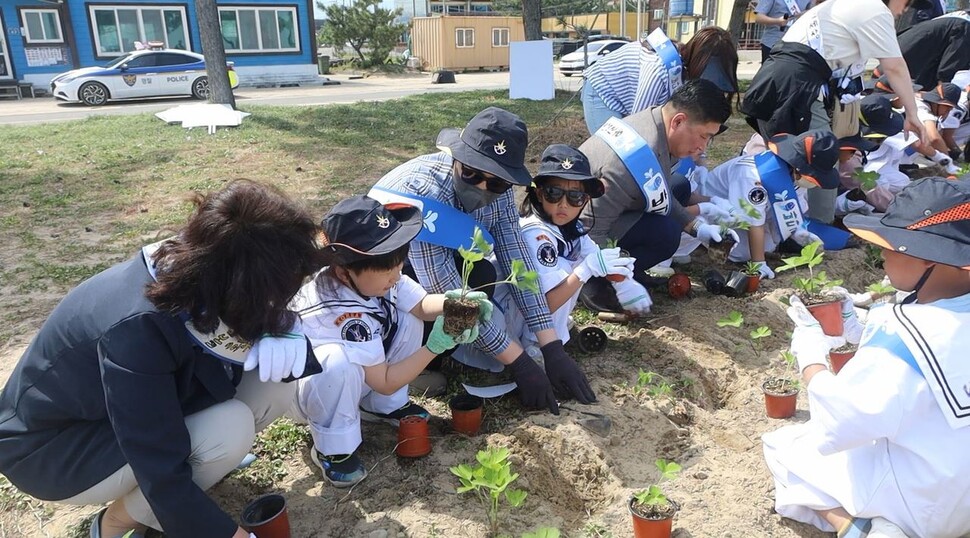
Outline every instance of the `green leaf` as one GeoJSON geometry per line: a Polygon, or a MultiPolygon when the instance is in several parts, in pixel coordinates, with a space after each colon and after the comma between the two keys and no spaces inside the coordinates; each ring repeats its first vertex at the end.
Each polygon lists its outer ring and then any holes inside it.
{"type": "Polygon", "coordinates": [[[476,225],[473,235],[473,248],[482,254],[483,258],[491,254],[493,247],[485,239],[483,231],[478,227],[476,225]]]}
{"type": "Polygon", "coordinates": [[[870,190],[876,187],[879,176],[879,173],[874,171],[869,172],[865,171],[861,168],[857,168],[852,175],[861,184],[861,188],[866,191],[870,190]]]}
{"type": "Polygon", "coordinates": [[[558,528],[554,528],[541,527],[530,533],[524,533],[521,538],[560,538],[561,534],[558,528]]]}
{"type": "Polygon", "coordinates": [[[741,326],[744,320],[742,313],[738,311],[732,311],[724,318],[723,318],[716,322],[718,327],[723,327],[728,326],[737,328],[741,326]]]}
{"type": "Polygon", "coordinates": [[[527,496],[527,492],[520,490],[516,490],[507,490],[505,493],[506,498],[512,507],[518,507],[522,505],[524,501],[527,496]]]}
{"type": "Polygon", "coordinates": [[[876,294],[888,294],[893,293],[897,290],[890,284],[887,284],[881,281],[876,283],[871,284],[867,287],[867,291],[876,294]]]}
{"type": "Polygon", "coordinates": [[[765,326],[760,326],[754,330],[750,331],[750,337],[752,340],[756,340],[764,338],[770,336],[772,332],[769,327],[765,326]]]}

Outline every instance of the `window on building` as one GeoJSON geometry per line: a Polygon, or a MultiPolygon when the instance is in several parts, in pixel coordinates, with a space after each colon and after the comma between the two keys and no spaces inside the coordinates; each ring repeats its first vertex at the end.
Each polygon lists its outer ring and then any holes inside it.
{"type": "Polygon", "coordinates": [[[690,33],[691,29],[691,23],[689,22],[680,22],[679,32],[681,36],[682,35],[690,33]]]}
{"type": "Polygon", "coordinates": [[[219,7],[221,28],[226,52],[280,52],[299,51],[299,38],[296,23],[296,7],[286,7],[258,8],[252,7],[219,7]]]}
{"type": "Polygon", "coordinates": [[[492,28],[492,47],[509,47],[509,36],[510,28],[492,28]]]}
{"type": "Polygon", "coordinates": [[[51,9],[24,9],[20,11],[26,32],[24,37],[27,43],[62,43],[63,39],[61,35],[59,16],[57,10],[51,9]]]}
{"type": "Polygon", "coordinates": [[[654,10],[653,11],[653,16],[652,18],[656,20],[663,19],[664,15],[664,10],[662,9],[656,9],[654,10]]]}
{"type": "Polygon", "coordinates": [[[445,6],[441,4],[431,4],[430,9],[431,13],[442,13],[444,12],[444,8],[445,6]]]}
{"type": "Polygon", "coordinates": [[[456,48],[474,48],[474,28],[456,28],[456,48]]]}
{"type": "Polygon", "coordinates": [[[98,56],[116,56],[136,50],[135,42],[161,42],[167,48],[189,50],[189,42],[185,11],[184,7],[158,6],[105,6],[99,5],[88,7],[94,27],[95,44],[98,56]]]}

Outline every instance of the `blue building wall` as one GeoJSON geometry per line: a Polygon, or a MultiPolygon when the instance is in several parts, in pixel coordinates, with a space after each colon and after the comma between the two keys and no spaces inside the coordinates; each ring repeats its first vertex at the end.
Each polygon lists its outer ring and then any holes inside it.
{"type": "MultiPolygon", "coordinates": [[[[50,2],[40,2],[36,0],[0,0],[0,14],[2,18],[14,77],[21,79],[37,79],[39,75],[52,76],[71,69],[106,64],[112,57],[98,57],[89,7],[93,5],[110,5],[114,6],[137,5],[168,6],[184,8],[188,26],[189,40],[188,49],[202,54],[200,34],[193,2],[175,2],[164,0],[66,0],[66,6],[50,2]],[[38,66],[29,66],[25,50],[25,40],[21,33],[21,23],[18,8],[59,8],[64,43],[60,45],[49,44],[45,46],[61,48],[65,62],[56,65],[38,66]]],[[[298,65],[305,71],[307,65],[316,65],[316,57],[312,5],[308,0],[217,0],[218,6],[283,6],[295,8],[297,20],[295,25],[299,31],[299,51],[280,53],[247,53],[239,54],[227,53],[227,58],[239,67],[270,66],[298,65]]]]}

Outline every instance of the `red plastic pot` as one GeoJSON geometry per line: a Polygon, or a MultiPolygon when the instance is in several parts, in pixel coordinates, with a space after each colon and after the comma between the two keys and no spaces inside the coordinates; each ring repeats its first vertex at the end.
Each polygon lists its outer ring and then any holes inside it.
{"type": "Polygon", "coordinates": [[[856,350],[845,352],[837,352],[834,350],[829,351],[829,360],[831,369],[833,373],[838,374],[839,372],[845,365],[855,354],[856,350]]]}
{"type": "Polygon", "coordinates": [[[843,326],[841,301],[836,300],[817,304],[806,305],[807,309],[819,322],[824,334],[828,336],[841,336],[843,333],[843,326]]]}
{"type": "Polygon", "coordinates": [[[449,405],[452,415],[452,425],[455,431],[467,435],[472,436],[477,435],[481,427],[483,408],[483,399],[469,394],[460,394],[450,400],[449,405]]]}
{"type": "Polygon", "coordinates": [[[782,419],[791,417],[795,414],[798,394],[797,391],[789,394],[780,394],[767,390],[766,385],[770,382],[766,381],[762,387],[765,400],[766,415],[770,418],[782,419]]]}
{"type": "Polygon", "coordinates": [[[398,444],[396,450],[397,454],[402,457],[415,458],[424,456],[430,453],[431,446],[428,429],[428,423],[426,419],[416,416],[407,416],[400,420],[398,431],[398,444]]]}
{"type": "MultiPolygon", "coordinates": [[[[633,506],[636,501],[636,498],[631,498],[629,504],[629,508],[633,523],[633,530],[634,538],[668,538],[671,536],[673,516],[665,519],[651,519],[643,517],[634,511],[633,506]]],[[[675,506],[675,514],[679,507],[674,501],[668,501],[675,506]]]]}
{"type": "Polygon", "coordinates": [[[673,298],[677,299],[685,297],[688,295],[691,289],[691,281],[688,275],[681,273],[677,273],[669,277],[667,284],[668,293],[673,298]]]}
{"type": "Polygon", "coordinates": [[[747,275],[747,293],[754,293],[758,289],[760,281],[760,276],[756,275],[747,275]]]}
{"type": "Polygon", "coordinates": [[[247,505],[243,510],[240,518],[242,527],[251,533],[255,534],[257,538],[291,538],[291,534],[286,507],[286,502],[283,496],[278,494],[269,494],[258,498],[247,505]]]}

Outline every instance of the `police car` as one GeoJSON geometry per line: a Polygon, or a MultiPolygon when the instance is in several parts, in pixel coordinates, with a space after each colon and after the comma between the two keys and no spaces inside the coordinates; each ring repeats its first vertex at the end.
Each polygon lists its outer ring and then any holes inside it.
{"type": "MultiPolygon", "coordinates": [[[[111,100],[168,96],[193,96],[199,99],[208,99],[209,87],[204,58],[201,54],[177,49],[155,49],[130,52],[101,67],[91,67],[73,70],[56,76],[51,82],[51,92],[55,98],[69,102],[80,102],[89,106],[100,106],[111,100]]],[[[238,85],[238,77],[234,70],[232,62],[227,62],[231,87],[235,89],[238,85]]]]}

